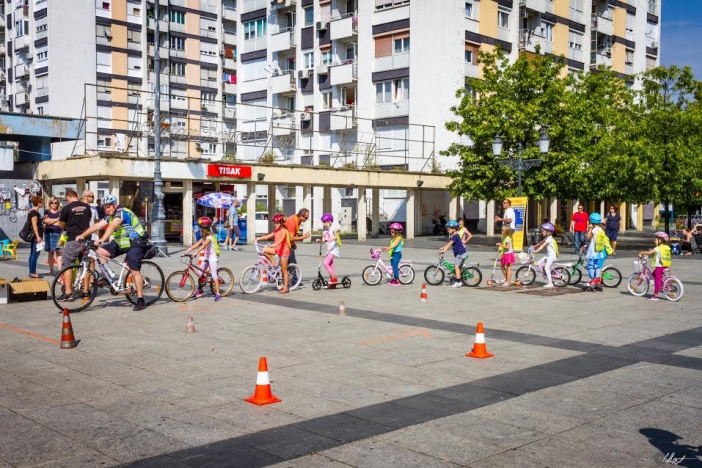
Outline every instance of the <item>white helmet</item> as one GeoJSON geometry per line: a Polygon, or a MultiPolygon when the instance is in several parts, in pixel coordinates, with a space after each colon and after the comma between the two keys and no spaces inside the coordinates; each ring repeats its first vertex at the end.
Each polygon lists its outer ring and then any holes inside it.
{"type": "Polygon", "coordinates": [[[103,206],[108,205],[117,205],[117,198],[113,195],[106,195],[102,200],[102,204],[103,206]]]}

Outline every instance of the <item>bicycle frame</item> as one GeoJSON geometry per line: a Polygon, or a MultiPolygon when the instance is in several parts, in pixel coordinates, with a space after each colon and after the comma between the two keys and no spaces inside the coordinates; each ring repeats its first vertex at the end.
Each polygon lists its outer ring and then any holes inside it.
{"type": "MultiPolygon", "coordinates": [[[[378,257],[374,266],[374,272],[381,267],[381,271],[383,271],[388,279],[392,279],[394,276],[393,270],[391,265],[389,266],[385,264],[382,260],[382,258],[378,257]]],[[[410,265],[408,266],[413,267],[413,261],[401,261],[398,267],[405,265],[410,265]]]]}
{"type": "MultiPolygon", "coordinates": [[[[451,263],[446,260],[442,253],[437,263],[433,265],[440,268],[446,273],[454,277],[455,277],[455,263],[451,263]]],[[[473,263],[466,261],[464,261],[460,267],[463,275],[465,269],[479,266],[479,264],[473,263]]]]}
{"type": "MultiPolygon", "coordinates": [[[[86,258],[85,256],[83,262],[89,261],[90,259],[95,260],[95,264],[99,267],[103,278],[108,282],[115,293],[123,292],[127,290],[129,286],[123,284],[124,281],[129,270],[126,264],[127,263],[119,262],[109,257],[101,255],[95,250],[90,249],[86,258]],[[109,262],[114,263],[120,266],[120,273],[117,279],[115,281],[108,273],[106,267],[99,259],[104,259],[109,262]]],[[[88,268],[90,267],[89,263],[85,266],[88,268]]]]}
{"type": "Polygon", "coordinates": [[[282,278],[282,272],[280,266],[280,258],[277,266],[273,266],[263,252],[264,249],[271,245],[269,244],[264,245],[262,244],[255,244],[256,249],[258,254],[257,265],[261,265],[266,271],[268,278],[277,281],[282,278]]]}

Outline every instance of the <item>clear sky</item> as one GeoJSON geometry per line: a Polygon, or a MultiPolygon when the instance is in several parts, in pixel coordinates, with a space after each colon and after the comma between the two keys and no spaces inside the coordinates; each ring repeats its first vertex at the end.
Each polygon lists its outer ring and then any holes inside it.
{"type": "MultiPolygon", "coordinates": [[[[661,25],[661,64],[667,66],[674,65],[681,66],[690,65],[697,80],[702,80],[702,0],[662,0],[661,25]]],[[[637,7],[644,8],[644,4],[647,4],[647,0],[637,0],[637,7]]]]}

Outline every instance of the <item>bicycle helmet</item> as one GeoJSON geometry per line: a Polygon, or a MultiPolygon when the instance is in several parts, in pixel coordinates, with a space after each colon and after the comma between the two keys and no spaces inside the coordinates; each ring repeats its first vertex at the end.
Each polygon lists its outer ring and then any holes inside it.
{"type": "Polygon", "coordinates": [[[602,216],[598,213],[592,213],[591,215],[590,213],[589,219],[590,223],[595,224],[600,224],[602,221],[602,216]]]}
{"type": "Polygon", "coordinates": [[[102,198],[101,202],[103,206],[110,205],[117,205],[117,198],[113,195],[106,195],[106,196],[102,198]]]}
{"type": "Polygon", "coordinates": [[[205,228],[210,228],[213,224],[212,220],[208,217],[204,216],[205,217],[200,217],[197,221],[198,226],[205,228]]]}
{"type": "Polygon", "coordinates": [[[665,241],[668,241],[669,239],[669,235],[662,231],[657,231],[654,235],[654,237],[658,237],[665,241]]]}
{"type": "Polygon", "coordinates": [[[326,213],[322,215],[321,220],[323,222],[333,222],[334,220],[333,215],[330,213],[326,213]]]}
{"type": "Polygon", "coordinates": [[[389,229],[397,231],[401,231],[403,230],[403,226],[399,223],[392,223],[389,227],[389,229]]]}
{"type": "Polygon", "coordinates": [[[459,226],[457,221],[451,220],[446,223],[446,227],[448,228],[452,228],[456,229],[459,226]]]}
{"type": "Polygon", "coordinates": [[[273,220],[274,223],[284,223],[285,221],[285,217],[283,214],[279,213],[278,213],[274,215],[273,220]]]}
{"type": "Polygon", "coordinates": [[[548,222],[541,225],[541,229],[542,229],[549,232],[554,232],[555,230],[555,228],[553,224],[549,222],[548,222]]]}

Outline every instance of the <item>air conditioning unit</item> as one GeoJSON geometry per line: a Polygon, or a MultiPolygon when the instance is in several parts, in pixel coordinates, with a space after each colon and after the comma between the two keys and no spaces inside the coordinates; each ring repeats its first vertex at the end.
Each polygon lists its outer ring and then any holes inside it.
{"type": "Polygon", "coordinates": [[[528,16],[528,10],[524,8],[525,9],[520,9],[520,17],[523,18],[527,18],[528,16]]]}
{"type": "Polygon", "coordinates": [[[311,117],[311,114],[306,112],[304,112],[300,114],[300,120],[304,122],[306,121],[310,121],[311,117]]]}
{"type": "Polygon", "coordinates": [[[655,49],[658,49],[659,47],[659,42],[657,41],[652,41],[651,43],[651,47],[655,49]]]}
{"type": "Polygon", "coordinates": [[[315,29],[318,31],[326,30],[327,28],[327,23],[322,21],[318,21],[317,23],[316,21],[316,25],[315,29]]]}
{"type": "Polygon", "coordinates": [[[303,79],[305,79],[309,77],[309,71],[307,70],[299,70],[298,73],[298,78],[303,79]]]}

